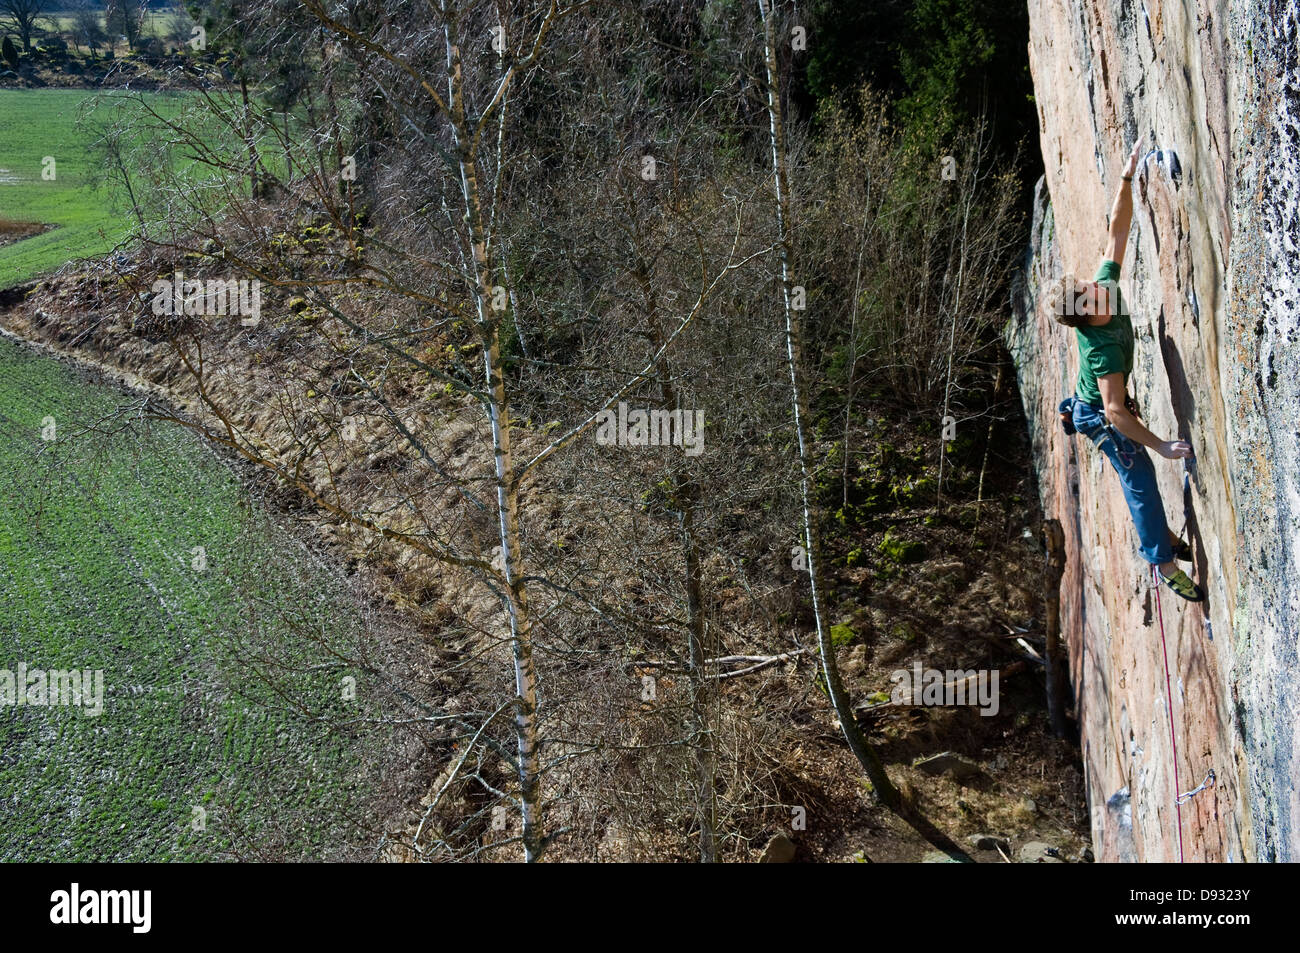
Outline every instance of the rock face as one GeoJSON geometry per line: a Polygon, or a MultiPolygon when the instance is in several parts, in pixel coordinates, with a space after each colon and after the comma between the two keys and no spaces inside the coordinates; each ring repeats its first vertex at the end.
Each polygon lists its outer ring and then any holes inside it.
{"type": "Polygon", "coordinates": [[[1030,249],[1008,332],[1032,439],[1044,513],[1064,526],[1068,562],[1060,596],[1099,860],[1168,861],[1180,857],[1175,785],[1190,792],[1213,770],[1217,782],[1181,805],[1181,836],[1187,861],[1300,861],[1300,657],[1300,78],[1297,74],[1298,0],[1031,0],[1030,50],[1046,173],[1038,188],[1030,249]],[[1196,453],[1193,467],[1152,455],[1171,528],[1186,526],[1196,559],[1190,572],[1209,593],[1204,607],[1183,602],[1165,588],[1159,607],[1116,476],[1089,440],[1062,434],[1055,404],[1073,391],[1078,361],[1072,333],[1040,308],[1040,288],[1065,272],[1091,278],[1105,246],[1108,213],[1128,149],[1139,134],[1161,152],[1134,181],[1134,222],[1120,285],[1133,316],[1138,348],[1130,386],[1147,425],[1160,439],[1188,439],[1196,453]],[[1161,609],[1168,646],[1177,759],[1171,743],[1159,624],[1161,609]]]}

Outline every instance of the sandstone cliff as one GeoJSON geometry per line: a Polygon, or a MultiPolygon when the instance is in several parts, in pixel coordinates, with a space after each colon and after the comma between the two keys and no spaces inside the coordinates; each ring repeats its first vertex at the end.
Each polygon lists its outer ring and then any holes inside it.
{"type": "Polygon", "coordinates": [[[1217,782],[1182,805],[1182,834],[1187,861],[1300,861],[1300,656],[1300,201],[1300,76],[1297,72],[1298,0],[1031,0],[1030,50],[1046,173],[1037,191],[1031,245],[1006,336],[1017,364],[1046,516],[1060,519],[1066,535],[1068,565],[1062,585],[1062,624],[1069,648],[1099,860],[1177,860],[1179,851],[1171,743],[1156,599],[1116,477],[1089,441],[1061,433],[1054,406],[1072,391],[1078,364],[1072,334],[1041,313],[1036,296],[1046,281],[1067,271],[1091,277],[1102,251],[1122,160],[1137,135],[1162,152],[1135,181],[1135,215],[1121,286],[1133,312],[1138,349],[1130,388],[1157,437],[1191,440],[1197,456],[1184,481],[1183,464],[1153,455],[1172,528],[1186,527],[1196,555],[1193,575],[1209,593],[1205,609],[1162,592],[1171,674],[1179,788],[1189,792],[1213,770],[1217,782]]]}

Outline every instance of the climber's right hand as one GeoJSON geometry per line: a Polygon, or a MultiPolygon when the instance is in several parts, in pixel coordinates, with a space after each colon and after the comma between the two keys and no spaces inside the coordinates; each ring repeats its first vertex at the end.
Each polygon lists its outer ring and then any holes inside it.
{"type": "Polygon", "coordinates": [[[1183,441],[1165,441],[1157,448],[1159,453],[1164,457],[1168,459],[1177,459],[1190,458],[1194,455],[1190,443],[1183,441]]]}

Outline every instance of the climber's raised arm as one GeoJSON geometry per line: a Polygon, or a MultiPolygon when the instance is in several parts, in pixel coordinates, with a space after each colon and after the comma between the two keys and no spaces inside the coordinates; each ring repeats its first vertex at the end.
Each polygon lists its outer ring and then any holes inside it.
{"type": "Polygon", "coordinates": [[[1132,200],[1131,187],[1138,161],[1138,155],[1143,140],[1139,137],[1133,148],[1122,172],[1122,179],[1111,210],[1109,239],[1106,248],[1104,258],[1121,264],[1125,253],[1132,219],[1132,200]]]}

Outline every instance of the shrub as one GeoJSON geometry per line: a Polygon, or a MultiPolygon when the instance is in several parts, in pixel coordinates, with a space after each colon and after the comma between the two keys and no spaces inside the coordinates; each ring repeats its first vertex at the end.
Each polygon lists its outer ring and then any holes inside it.
{"type": "Polygon", "coordinates": [[[879,547],[879,552],[896,563],[901,564],[920,562],[926,558],[926,548],[924,542],[902,539],[894,536],[891,528],[886,534],[879,547]]]}
{"type": "Polygon", "coordinates": [[[856,634],[851,626],[846,624],[838,624],[830,626],[830,636],[832,645],[836,647],[841,647],[846,646],[853,642],[856,634]]]}
{"type": "Polygon", "coordinates": [[[797,256],[805,265],[805,281],[817,304],[816,320],[810,322],[809,355],[821,355],[823,372],[836,393],[856,397],[880,388],[901,406],[923,409],[932,417],[948,395],[988,376],[997,354],[997,331],[1003,319],[1006,272],[1018,249],[1020,217],[1016,207],[1018,184],[1011,166],[996,165],[977,129],[963,129],[949,145],[923,146],[889,121],[884,99],[865,88],[855,109],[832,103],[820,112],[821,132],[808,163],[809,188],[826,196],[800,228],[797,256]]]}

